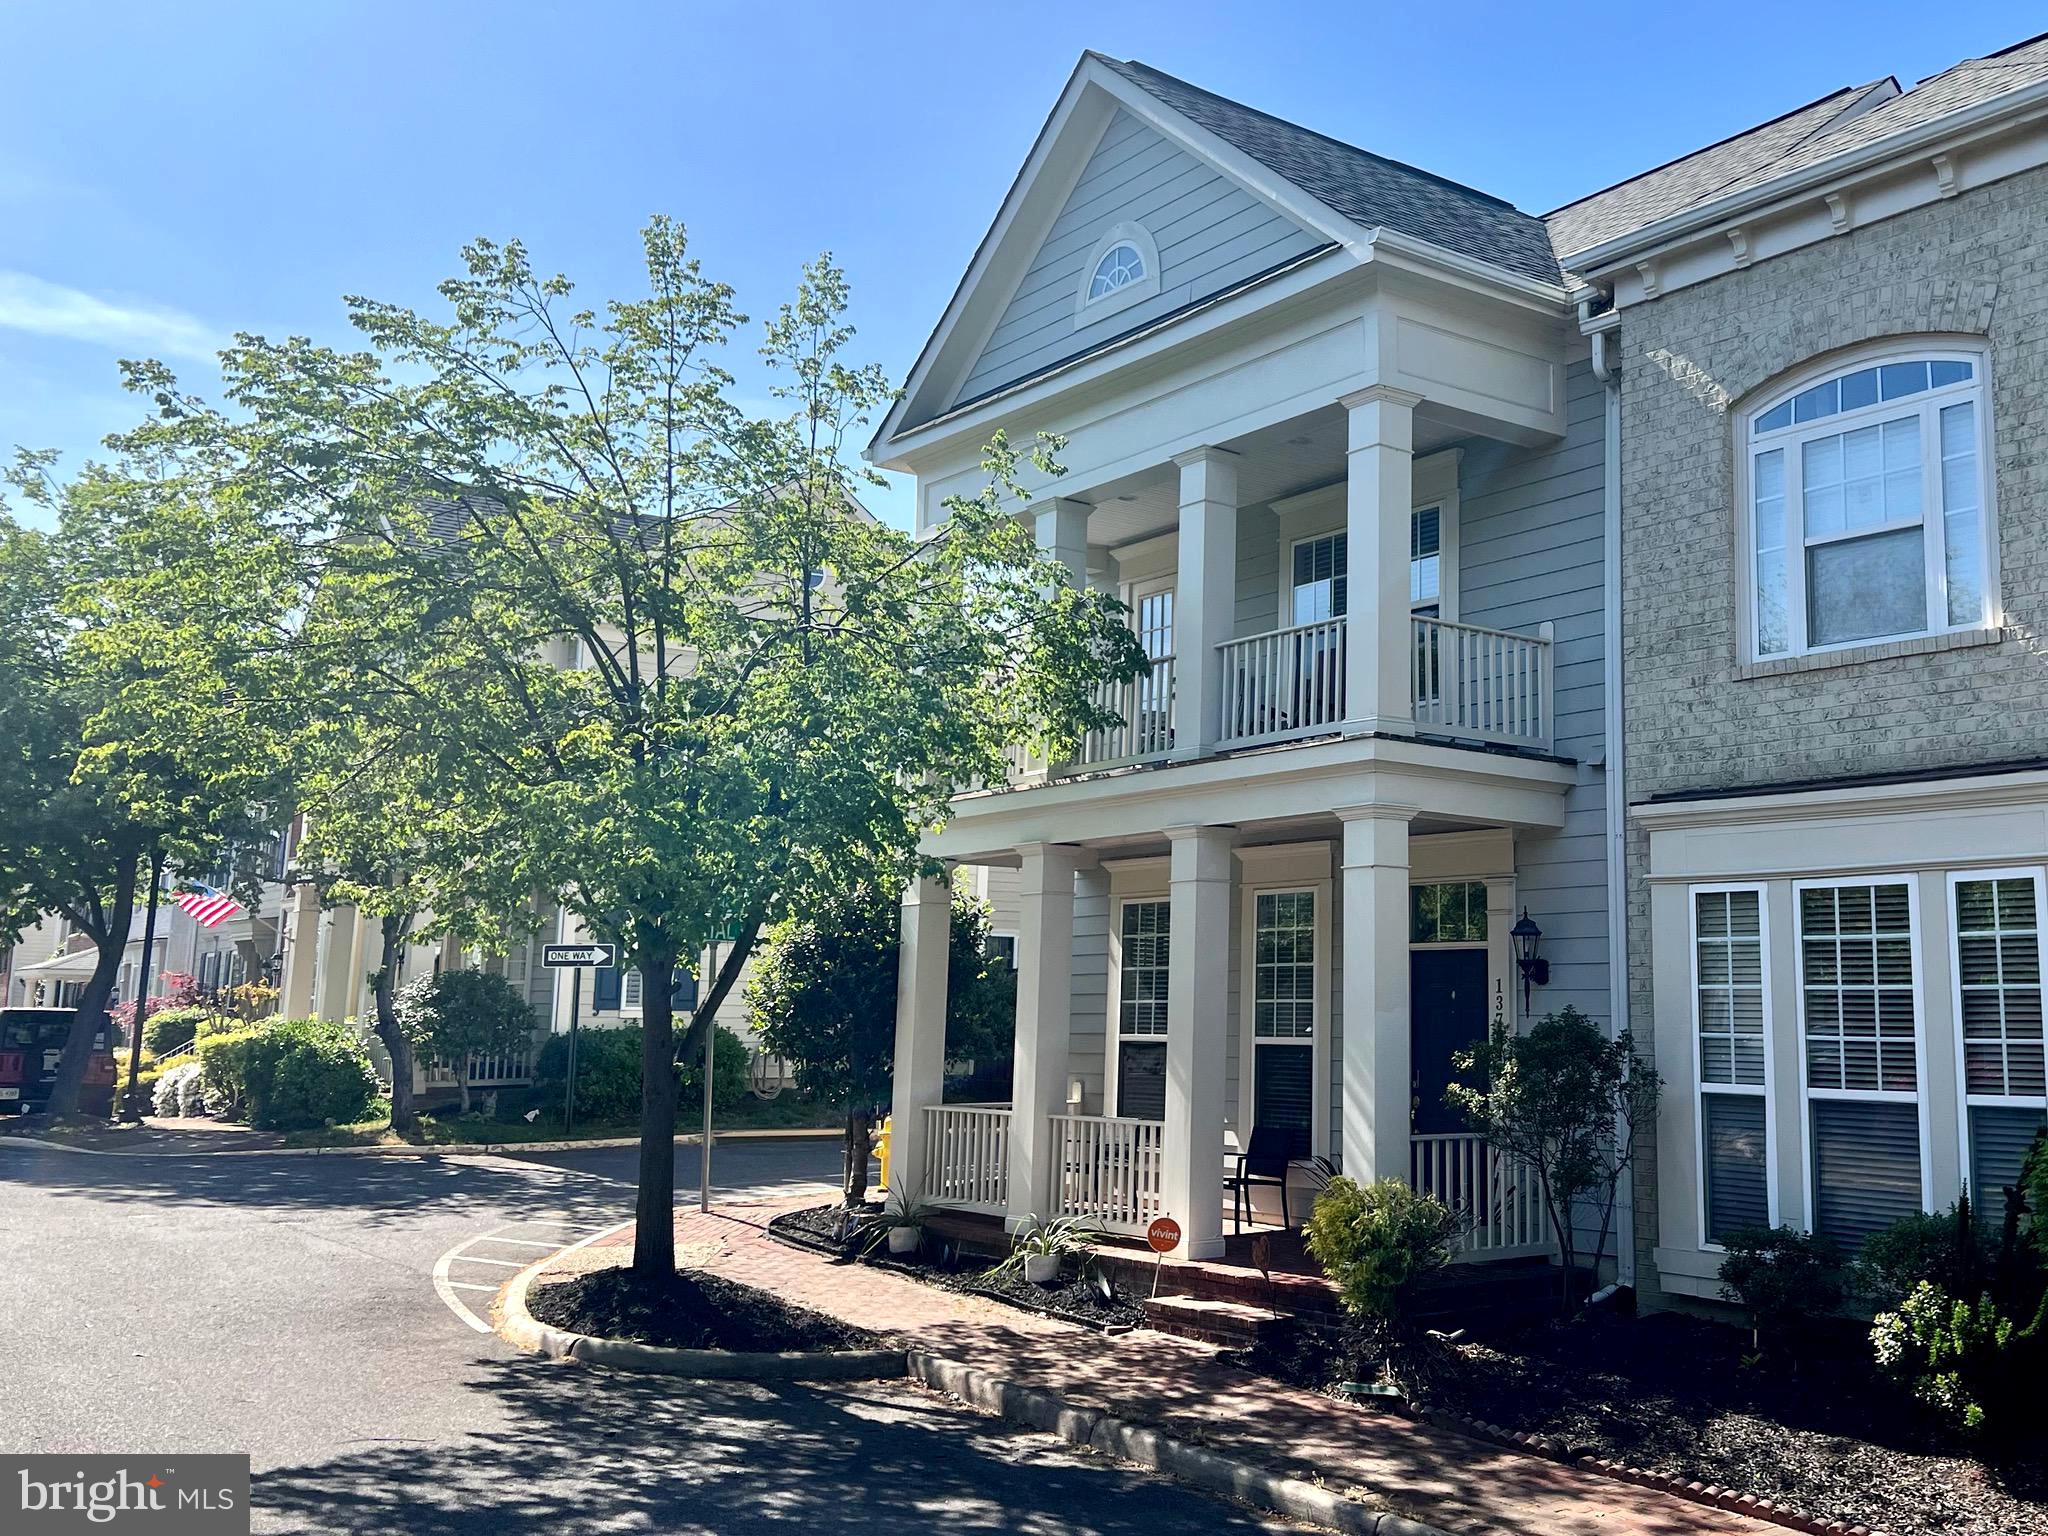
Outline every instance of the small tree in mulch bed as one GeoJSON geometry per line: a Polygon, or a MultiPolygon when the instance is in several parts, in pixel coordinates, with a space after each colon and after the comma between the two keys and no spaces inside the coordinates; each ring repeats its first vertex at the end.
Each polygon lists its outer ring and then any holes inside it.
{"type": "MultiPolygon", "coordinates": [[[[824,1103],[843,1106],[845,1120],[844,1200],[849,1209],[865,1203],[874,1106],[889,1099],[892,1081],[900,919],[898,889],[884,884],[865,884],[771,930],[746,996],[764,1050],[791,1062],[799,1086],[824,1103]]],[[[1014,1021],[1015,981],[1006,964],[987,950],[988,909],[957,895],[953,903],[949,950],[947,1054],[953,1060],[1007,1054],[1014,1021]]]]}
{"type": "Polygon", "coordinates": [[[1568,1316],[1597,1273],[1613,1230],[1618,1183],[1634,1159],[1637,1128],[1652,1126],[1662,1081],[1652,1066],[1637,1058],[1627,1027],[1610,1039],[1597,1025],[1569,1005],[1518,1034],[1503,1023],[1483,1043],[1455,1057],[1455,1069],[1470,1082],[1452,1083],[1445,1097],[1489,1143],[1528,1170],[1537,1181],[1547,1217],[1559,1243],[1562,1282],[1561,1311],[1568,1316]],[[1587,1209],[1597,1214],[1597,1234],[1590,1254],[1581,1255],[1578,1220],[1587,1209]]]}
{"type": "Polygon", "coordinates": [[[1421,1284],[1451,1261],[1451,1243],[1459,1228],[1458,1216],[1442,1202],[1391,1177],[1366,1186],[1339,1176],[1319,1195],[1304,1230],[1307,1248],[1337,1288],[1366,1348],[1380,1358],[1385,1368],[1409,1380],[1434,1373],[1421,1348],[1425,1337],[1412,1322],[1413,1304],[1421,1284]]]}

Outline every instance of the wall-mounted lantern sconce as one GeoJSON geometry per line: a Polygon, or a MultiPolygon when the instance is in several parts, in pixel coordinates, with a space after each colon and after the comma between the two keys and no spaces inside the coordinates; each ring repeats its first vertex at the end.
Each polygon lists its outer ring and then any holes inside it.
{"type": "Polygon", "coordinates": [[[1542,930],[1532,921],[1525,907],[1520,917],[1510,930],[1510,936],[1514,943],[1516,959],[1523,982],[1525,1014],[1530,1010],[1532,985],[1549,985],[1549,963],[1538,954],[1542,930]]]}

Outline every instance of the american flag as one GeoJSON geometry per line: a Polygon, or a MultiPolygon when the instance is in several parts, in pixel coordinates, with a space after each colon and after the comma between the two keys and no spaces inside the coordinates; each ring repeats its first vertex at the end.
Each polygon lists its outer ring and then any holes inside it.
{"type": "Polygon", "coordinates": [[[177,907],[192,917],[204,928],[211,929],[242,911],[241,905],[224,892],[202,884],[180,896],[177,907]]]}

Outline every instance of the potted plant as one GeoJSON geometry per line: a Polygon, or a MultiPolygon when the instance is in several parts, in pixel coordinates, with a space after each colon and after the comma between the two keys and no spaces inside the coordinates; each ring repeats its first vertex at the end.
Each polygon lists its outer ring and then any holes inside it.
{"type": "Polygon", "coordinates": [[[886,1239],[888,1250],[892,1255],[906,1255],[916,1252],[922,1242],[923,1230],[931,1215],[931,1207],[905,1193],[899,1192],[892,1195],[882,1211],[868,1225],[867,1249],[870,1253],[886,1239]]]}
{"type": "Polygon", "coordinates": [[[1027,1282],[1040,1285],[1051,1285],[1058,1277],[1064,1259],[1068,1254],[1084,1252],[1092,1241],[1103,1235],[1101,1227],[1078,1218],[1062,1217],[1045,1222],[1034,1216],[1013,1236],[1011,1255],[1005,1266],[1015,1266],[1027,1282]]]}

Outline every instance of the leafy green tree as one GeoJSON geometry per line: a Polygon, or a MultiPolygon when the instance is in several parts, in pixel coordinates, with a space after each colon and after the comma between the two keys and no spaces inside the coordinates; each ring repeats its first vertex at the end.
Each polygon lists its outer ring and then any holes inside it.
{"type": "Polygon", "coordinates": [[[132,383],[159,401],[146,446],[263,504],[292,547],[324,551],[320,591],[337,616],[328,645],[401,614],[412,632],[353,705],[390,733],[380,750],[463,815],[446,895],[463,909],[513,911],[535,897],[557,901],[643,975],[645,1060],[635,1266],[654,1274],[672,1270],[674,1059],[693,1055],[764,928],[861,883],[904,878],[955,787],[1000,779],[1009,746],[1065,744],[1108,718],[1091,700],[1096,682],[1133,676],[1144,665],[1117,601],[1073,585],[1015,517],[1018,457],[1000,440],[990,448],[984,492],[950,502],[947,522],[922,541],[878,524],[859,509],[849,446],[893,394],[879,369],[848,364],[845,277],[821,258],[764,331],[780,414],[752,416],[735,403],[718,353],[742,323],[729,289],[702,274],[677,224],[658,218],[644,232],[647,291],[597,310],[575,308],[569,281],[536,272],[521,245],[478,241],[442,291],[445,319],[364,298],[349,303],[369,350],[348,354],[303,341],[242,337],[222,358],[232,417],[182,393],[161,366],[134,369],[132,383]],[[667,983],[673,969],[728,933],[731,942],[679,1040],[667,983]]]}
{"type": "Polygon", "coordinates": [[[408,983],[396,993],[396,1012],[404,1035],[416,1050],[456,1066],[462,1112],[470,1109],[470,1077],[474,1057],[522,1051],[530,1047],[539,1022],[533,1008],[510,982],[495,973],[469,969],[452,969],[408,983]]]}
{"type": "Polygon", "coordinates": [[[1486,1041],[1454,1058],[1456,1070],[1477,1083],[1452,1083],[1446,1097],[1479,1133],[1537,1180],[1546,1213],[1560,1245],[1563,1307],[1570,1309],[1579,1291],[1579,1215],[1588,1203],[1598,1215],[1597,1235],[1588,1263],[1596,1274],[1613,1228],[1618,1183],[1634,1158],[1637,1128],[1652,1125],[1662,1082],[1654,1068],[1634,1055],[1632,1033],[1625,1027],[1613,1038],[1569,1004],[1518,1034],[1508,1027],[1497,1028],[1486,1041]]]}
{"type": "MultiPolygon", "coordinates": [[[[203,510],[177,481],[158,477],[146,463],[93,468],[63,486],[51,477],[49,455],[22,453],[8,477],[16,492],[56,520],[54,536],[26,528],[0,507],[0,735],[9,743],[0,765],[0,938],[16,936],[45,913],[58,912],[92,940],[97,954],[60,1061],[50,1108],[57,1118],[75,1114],[94,1036],[103,1029],[138,901],[138,874],[162,860],[173,868],[213,868],[224,846],[255,853],[274,829],[283,756],[269,728],[244,708],[249,668],[224,666],[270,623],[277,593],[246,505],[231,496],[203,510]]],[[[235,871],[231,882],[248,897],[257,876],[252,868],[235,871]]]]}
{"type": "MultiPolygon", "coordinates": [[[[791,1062],[799,1087],[843,1111],[845,1129],[843,1194],[848,1207],[865,1202],[874,1108],[891,1094],[900,931],[897,887],[862,885],[772,929],[746,996],[763,1050],[791,1062]]],[[[988,909],[957,894],[953,903],[949,950],[947,1056],[958,1061],[1009,1055],[1014,1035],[1015,979],[1006,964],[987,950],[988,909]]]]}

